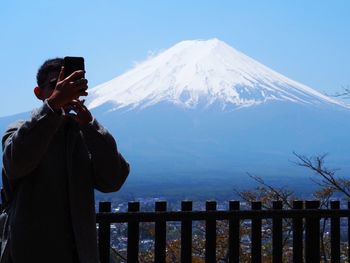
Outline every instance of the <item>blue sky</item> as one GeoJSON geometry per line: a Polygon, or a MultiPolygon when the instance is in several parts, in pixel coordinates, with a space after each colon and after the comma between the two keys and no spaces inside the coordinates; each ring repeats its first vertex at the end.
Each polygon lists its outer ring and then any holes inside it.
{"type": "Polygon", "coordinates": [[[46,58],[69,55],[84,56],[86,60],[87,76],[91,87],[111,79],[131,68],[136,61],[141,61],[146,58],[149,51],[157,51],[168,48],[182,40],[218,38],[269,67],[287,76],[322,92],[333,93],[340,91],[342,87],[350,85],[350,14],[350,1],[303,1],[299,0],[291,1],[202,1],[153,1],[120,1],[114,0],[86,1],[2,0],[0,4],[0,73],[1,78],[0,117],[29,110],[40,105],[34,96],[32,91],[35,84],[35,77],[37,69],[46,58]]]}

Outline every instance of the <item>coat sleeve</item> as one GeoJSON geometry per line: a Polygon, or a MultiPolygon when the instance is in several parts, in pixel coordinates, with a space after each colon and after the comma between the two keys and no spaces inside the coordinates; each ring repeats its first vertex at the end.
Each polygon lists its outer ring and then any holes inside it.
{"type": "Polygon", "coordinates": [[[17,179],[25,176],[31,173],[31,171],[35,169],[44,155],[55,133],[63,120],[63,117],[53,111],[45,100],[42,107],[32,113],[32,115],[30,119],[26,121],[18,122],[9,126],[2,139],[3,159],[3,165],[6,176],[10,179],[17,179]]]}
{"type": "Polygon", "coordinates": [[[86,143],[90,153],[93,166],[95,188],[102,192],[109,192],[118,191],[124,183],[129,173],[130,169],[128,162],[124,158],[118,151],[116,143],[113,137],[103,126],[98,123],[96,119],[93,119],[93,121],[86,125],[82,126],[82,132],[86,143]]]}

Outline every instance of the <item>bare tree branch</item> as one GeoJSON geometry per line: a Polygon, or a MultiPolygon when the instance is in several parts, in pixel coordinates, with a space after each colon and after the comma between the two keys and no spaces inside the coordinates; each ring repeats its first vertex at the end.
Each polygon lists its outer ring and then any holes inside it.
{"type": "Polygon", "coordinates": [[[348,86],[343,86],[342,88],[342,92],[337,92],[334,94],[333,95],[327,94],[325,95],[332,97],[339,97],[343,99],[349,99],[350,97],[350,85],[346,85],[348,86]]]}
{"type": "Polygon", "coordinates": [[[292,152],[299,160],[296,164],[300,166],[308,168],[315,172],[315,173],[321,177],[321,181],[317,184],[325,188],[331,189],[338,192],[343,193],[346,197],[350,198],[350,184],[349,180],[342,178],[336,178],[335,173],[337,170],[335,169],[331,170],[325,166],[325,158],[328,154],[325,154],[313,157],[308,157],[292,152]]]}

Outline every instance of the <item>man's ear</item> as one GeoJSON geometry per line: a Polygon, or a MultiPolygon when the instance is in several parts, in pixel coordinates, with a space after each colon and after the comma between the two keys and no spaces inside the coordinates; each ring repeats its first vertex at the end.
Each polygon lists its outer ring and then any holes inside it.
{"type": "Polygon", "coordinates": [[[42,100],[42,91],[39,86],[36,86],[34,89],[34,93],[36,97],[40,100],[42,100]]]}

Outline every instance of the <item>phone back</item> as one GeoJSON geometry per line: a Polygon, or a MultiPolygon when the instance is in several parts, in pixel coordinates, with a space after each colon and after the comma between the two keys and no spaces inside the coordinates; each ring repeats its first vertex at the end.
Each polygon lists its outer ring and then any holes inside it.
{"type": "Polygon", "coordinates": [[[85,72],[84,58],[82,57],[72,57],[66,56],[68,57],[64,57],[64,73],[65,77],[67,77],[73,73],[75,71],[80,70],[84,70],[85,72]]]}

